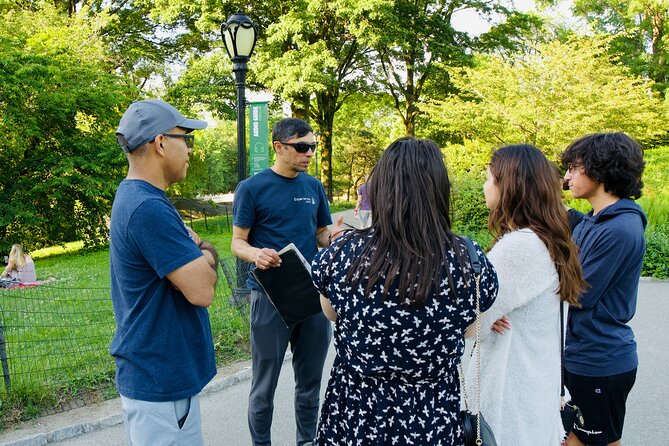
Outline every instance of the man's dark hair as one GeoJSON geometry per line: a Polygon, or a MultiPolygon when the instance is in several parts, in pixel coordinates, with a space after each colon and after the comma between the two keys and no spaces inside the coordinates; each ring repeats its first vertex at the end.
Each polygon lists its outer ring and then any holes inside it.
{"type": "Polygon", "coordinates": [[[627,135],[621,132],[612,133],[596,133],[585,136],[571,143],[561,157],[562,164],[567,167],[571,164],[582,167],[588,177],[603,184],[606,192],[610,193],[620,198],[630,198],[637,199],[641,197],[643,185],[641,178],[645,164],[643,160],[643,150],[639,143],[627,135]]]}
{"type": "Polygon", "coordinates": [[[313,131],[308,123],[298,118],[285,118],[274,125],[272,133],[272,141],[278,141],[283,142],[287,141],[291,138],[295,137],[299,138],[304,136],[313,131]]]}

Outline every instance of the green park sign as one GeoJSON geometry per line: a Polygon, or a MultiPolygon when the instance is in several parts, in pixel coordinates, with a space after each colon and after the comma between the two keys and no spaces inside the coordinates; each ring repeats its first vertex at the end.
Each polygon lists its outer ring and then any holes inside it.
{"type": "Polygon", "coordinates": [[[250,102],[249,107],[249,118],[250,122],[249,131],[250,150],[249,157],[249,171],[250,177],[269,167],[268,134],[268,111],[267,102],[250,102]]]}

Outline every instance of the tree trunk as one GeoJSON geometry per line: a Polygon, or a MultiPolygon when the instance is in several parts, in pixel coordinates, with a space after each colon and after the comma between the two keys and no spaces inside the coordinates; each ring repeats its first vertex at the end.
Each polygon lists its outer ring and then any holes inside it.
{"type": "Polygon", "coordinates": [[[415,129],[414,116],[410,116],[408,114],[404,120],[405,130],[406,136],[414,137],[415,135],[415,129]]]}
{"type": "Polygon", "coordinates": [[[321,173],[326,194],[329,201],[333,202],[332,161],[332,141],[334,117],[337,107],[338,93],[325,91],[316,93],[316,99],[318,108],[315,114],[315,119],[320,131],[319,149],[321,157],[321,173]]]}
{"type": "MultiPolygon", "coordinates": [[[[667,18],[667,13],[663,10],[655,10],[652,14],[652,56],[654,63],[654,72],[652,77],[655,82],[663,85],[667,80],[667,64],[664,37],[664,32],[665,22],[667,18]]],[[[664,87],[661,93],[663,98],[665,94],[664,87]]]]}
{"type": "Polygon", "coordinates": [[[351,193],[351,189],[353,185],[353,167],[355,160],[355,155],[352,155],[351,160],[349,164],[348,178],[347,187],[347,201],[350,201],[351,193]]]}
{"type": "Polygon", "coordinates": [[[291,105],[291,109],[293,117],[309,122],[310,120],[310,94],[306,93],[292,99],[291,105]]]}

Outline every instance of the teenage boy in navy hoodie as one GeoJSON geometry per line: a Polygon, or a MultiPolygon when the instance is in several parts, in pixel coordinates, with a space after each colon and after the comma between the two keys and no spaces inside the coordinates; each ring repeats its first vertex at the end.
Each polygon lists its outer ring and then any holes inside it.
{"type": "Polygon", "coordinates": [[[647,220],[641,208],[634,200],[640,198],[643,185],[641,177],[644,168],[643,151],[638,143],[623,133],[600,133],[588,135],[572,143],[562,155],[562,161],[568,168],[565,178],[575,198],[586,198],[593,208],[573,230],[573,239],[580,249],[579,257],[589,288],[580,296],[581,307],[570,306],[564,355],[565,381],[574,403],[581,408],[585,419],[585,427],[574,426],[565,445],[621,445],[626,399],[635,381],[638,362],[636,344],[632,330],[627,324],[635,314],[638,286],[645,250],[644,232],[647,220]]]}

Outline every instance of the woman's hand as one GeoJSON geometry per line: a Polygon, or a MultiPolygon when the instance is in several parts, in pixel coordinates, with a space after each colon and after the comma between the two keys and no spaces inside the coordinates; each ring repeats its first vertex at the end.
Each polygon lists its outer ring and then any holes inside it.
{"type": "Polygon", "coordinates": [[[504,315],[494,322],[491,328],[491,330],[497,333],[502,335],[504,334],[506,330],[510,330],[511,329],[511,325],[509,320],[507,316],[504,315]]]}

